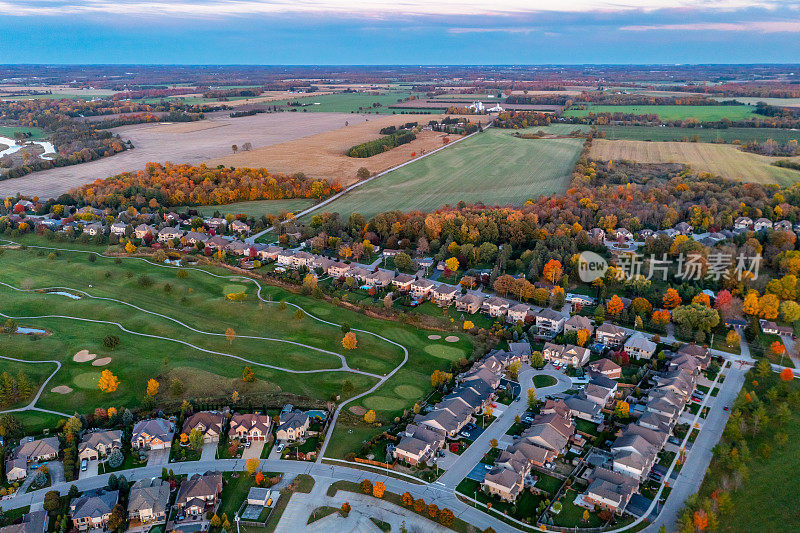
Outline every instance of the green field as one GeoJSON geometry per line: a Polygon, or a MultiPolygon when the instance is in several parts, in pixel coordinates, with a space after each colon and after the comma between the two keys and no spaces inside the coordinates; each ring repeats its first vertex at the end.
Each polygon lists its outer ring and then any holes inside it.
{"type": "MultiPolygon", "coordinates": [[[[341,346],[341,329],[336,325],[325,324],[308,317],[296,319],[293,306],[281,311],[277,303],[282,300],[299,305],[312,315],[332,317],[355,328],[377,333],[409,349],[409,361],[371,396],[359,401],[373,403],[382,421],[411,407],[419,398],[408,398],[413,386],[425,394],[430,390],[429,374],[436,368],[447,369],[450,362],[427,354],[427,332],[420,328],[382,321],[271,286],[263,286],[262,295],[269,302],[258,302],[253,284],[235,280],[237,285],[247,286],[247,300],[233,303],[225,298],[225,286],[232,284],[229,271],[206,266],[203,272],[190,270],[186,279],[178,278],[176,269],[154,266],[139,260],[102,258],[90,263],[86,254],[62,251],[54,260],[32,247],[26,250],[7,250],[0,257],[3,283],[34,288],[57,286],[83,290],[95,296],[119,299],[142,310],[117,302],[86,298],[79,300],[41,292],[18,292],[0,285],[0,312],[13,316],[58,315],[62,317],[19,319],[21,325],[44,328],[54,333],[37,341],[30,337],[0,335],[0,354],[24,360],[59,359],[63,364],[36,406],[63,412],[88,412],[99,406],[140,406],[147,379],[157,378],[160,382],[159,402],[209,396],[228,397],[236,389],[245,400],[291,399],[291,394],[323,402],[341,394],[344,381],[351,381],[354,395],[375,385],[377,378],[359,373],[326,371],[342,366],[338,356],[311,348],[343,354],[351,368],[376,374],[386,374],[403,362],[403,348],[364,332],[357,332],[358,348],[345,353],[341,346]],[[93,385],[102,369],[110,369],[121,381],[118,391],[105,394],[93,385]],[[72,356],[82,349],[113,360],[103,368],[73,361],[72,356]],[[254,384],[240,380],[245,362],[225,355],[226,353],[250,361],[258,379],[254,384]],[[115,325],[73,320],[64,316],[118,322],[131,332],[162,336],[168,339],[151,338],[122,331],[115,325]],[[105,349],[102,340],[108,335],[117,335],[122,343],[114,350],[105,349]],[[182,394],[172,395],[168,385],[174,377],[180,379],[186,388],[182,394]],[[296,370],[318,370],[322,372],[298,374],[261,366],[265,364],[296,370]],[[64,396],[49,391],[55,385],[68,385],[75,390],[64,396]],[[246,339],[245,335],[300,342],[310,347],[263,339],[246,339]],[[228,326],[234,329],[237,337],[230,343],[223,334],[228,326]],[[208,353],[169,339],[181,340],[217,353],[208,353]],[[214,337],[191,329],[217,333],[214,337]],[[217,279],[205,272],[226,276],[217,279]],[[140,282],[145,275],[151,283],[140,282]]],[[[27,424],[45,424],[53,419],[33,413],[18,415],[27,424]]],[[[472,353],[469,339],[447,345],[462,352],[465,357],[472,353]]],[[[46,244],[44,239],[32,236],[21,240],[30,244],[46,244]]],[[[80,248],[74,244],[62,244],[62,248],[80,248]]]]}
{"type": "Polygon", "coordinates": [[[369,112],[385,114],[391,114],[392,110],[388,106],[395,104],[400,100],[411,95],[411,91],[388,91],[378,95],[366,93],[340,93],[324,95],[305,95],[300,98],[269,102],[268,105],[286,105],[290,102],[300,102],[306,106],[294,108],[299,112],[307,111],[312,112],[329,112],[346,113],[369,112]],[[373,108],[372,103],[380,103],[382,107],[373,108]]]}
{"type": "Polygon", "coordinates": [[[278,215],[284,212],[297,213],[312,206],[315,202],[314,200],[301,198],[296,199],[274,200],[263,200],[247,202],[242,202],[222,205],[187,207],[181,209],[195,209],[203,216],[211,216],[214,212],[219,211],[223,216],[226,214],[245,214],[249,217],[258,218],[264,215],[278,215]]]}
{"type": "Polygon", "coordinates": [[[743,143],[753,141],[762,142],[771,139],[783,145],[791,140],[800,140],[800,130],[773,128],[733,128],[721,129],[699,128],[681,128],[650,126],[596,126],[597,130],[605,133],[605,138],[611,140],[677,141],[692,141],[696,137],[699,142],[724,142],[728,143],[737,140],[743,143]]]}
{"type": "Polygon", "coordinates": [[[718,101],[733,100],[749,105],[755,105],[761,102],[763,102],[769,105],[787,107],[800,107],[800,98],[773,98],[767,97],[763,98],[755,97],[714,97],[713,99],[718,101]]]}
{"type": "Polygon", "coordinates": [[[11,138],[13,138],[14,132],[28,132],[32,134],[32,137],[28,140],[40,140],[46,137],[43,130],[37,127],[17,126],[0,126],[0,136],[11,138]]]}
{"type": "Polygon", "coordinates": [[[716,121],[726,118],[730,120],[739,120],[753,118],[755,115],[752,107],[744,105],[738,106],[690,106],[668,105],[587,105],[585,109],[571,109],[564,112],[563,117],[583,117],[591,113],[612,113],[619,112],[639,115],[650,114],[657,114],[663,120],[682,120],[692,118],[702,121],[716,121]]]}
{"type": "Polygon", "coordinates": [[[367,217],[389,210],[434,210],[446,204],[454,205],[460,201],[504,205],[520,205],[530,198],[542,195],[563,193],[569,183],[571,172],[583,146],[583,139],[521,139],[513,137],[512,130],[489,129],[440,152],[407,165],[358,188],[326,206],[324,210],[348,216],[356,211],[367,217]]]}

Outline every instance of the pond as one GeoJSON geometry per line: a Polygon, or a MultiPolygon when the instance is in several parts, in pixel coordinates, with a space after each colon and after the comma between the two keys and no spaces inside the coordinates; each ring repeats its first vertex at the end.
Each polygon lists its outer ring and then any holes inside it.
{"type": "Polygon", "coordinates": [[[0,158],[6,155],[10,155],[19,151],[27,144],[32,144],[41,146],[44,150],[44,151],[39,157],[43,159],[52,159],[56,152],[53,144],[45,141],[26,141],[19,145],[17,143],[14,139],[0,136],[0,144],[7,145],[7,149],[0,151],[0,158]]]}
{"type": "Polygon", "coordinates": [[[38,335],[42,335],[46,334],[46,331],[41,329],[24,327],[18,327],[16,332],[19,334],[38,335]]]}
{"type": "Polygon", "coordinates": [[[70,293],[63,291],[53,291],[51,292],[46,293],[48,294],[52,294],[64,296],[76,300],[80,300],[81,298],[80,296],[70,293]]]}

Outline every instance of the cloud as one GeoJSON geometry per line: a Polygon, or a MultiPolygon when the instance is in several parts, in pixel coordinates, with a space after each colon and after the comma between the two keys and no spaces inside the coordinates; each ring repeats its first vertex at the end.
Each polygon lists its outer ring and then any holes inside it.
{"type": "Polygon", "coordinates": [[[705,22],[678,24],[646,25],[638,25],[622,26],[619,30],[626,31],[640,32],[655,31],[692,31],[715,32],[746,32],[769,33],[796,33],[800,32],[800,20],[796,21],[758,21],[715,23],[717,22],[705,22]]]}
{"type": "Polygon", "coordinates": [[[550,0],[506,0],[502,2],[488,2],[484,0],[372,0],[356,2],[349,0],[117,0],[0,0],[0,12],[5,16],[37,16],[107,14],[113,15],[217,17],[280,14],[332,14],[349,18],[380,18],[390,16],[432,15],[437,16],[504,16],[543,13],[614,13],[634,11],[652,11],[666,9],[682,9],[710,11],[756,8],[777,9],[792,4],[796,7],[796,0],[706,0],[699,9],[697,0],[572,0],[568,2],[554,2],[550,0]]]}

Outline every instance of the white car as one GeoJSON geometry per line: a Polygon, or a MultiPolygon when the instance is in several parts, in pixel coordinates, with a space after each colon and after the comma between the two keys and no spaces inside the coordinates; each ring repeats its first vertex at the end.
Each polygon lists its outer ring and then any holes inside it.
{"type": "Polygon", "coordinates": [[[285,443],[279,443],[276,448],[277,452],[281,453],[284,449],[285,447],[285,443]]]}

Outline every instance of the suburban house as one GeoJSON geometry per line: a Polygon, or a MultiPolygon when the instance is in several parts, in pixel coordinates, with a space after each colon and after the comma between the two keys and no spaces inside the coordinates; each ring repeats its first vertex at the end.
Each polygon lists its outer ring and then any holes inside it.
{"type": "Polygon", "coordinates": [[[210,237],[206,234],[195,231],[190,231],[182,237],[182,241],[186,244],[193,245],[204,242],[210,237]]]}
{"type": "Polygon", "coordinates": [[[159,418],[138,421],[133,428],[131,443],[133,449],[148,449],[157,450],[170,448],[173,439],[174,431],[174,425],[171,421],[159,418]]]}
{"type": "Polygon", "coordinates": [[[591,362],[587,367],[590,371],[601,374],[611,379],[620,379],[622,374],[621,366],[607,358],[605,358],[591,362]]]}
{"type": "Polygon", "coordinates": [[[21,523],[0,527],[0,533],[45,533],[48,531],[49,521],[48,511],[40,510],[30,512],[23,515],[21,523]]]}
{"type": "Polygon", "coordinates": [[[597,374],[585,385],[579,396],[595,403],[601,406],[605,406],[611,398],[615,395],[618,386],[617,382],[603,375],[597,374]]]}
{"type": "Polygon", "coordinates": [[[677,355],[679,356],[688,355],[693,357],[699,361],[702,369],[706,369],[711,361],[711,356],[707,347],[698,345],[693,343],[685,344],[678,350],[677,355]]]}
{"type": "Polygon", "coordinates": [[[52,460],[57,458],[59,449],[59,442],[58,437],[48,437],[43,439],[35,440],[28,438],[24,439],[20,445],[13,449],[8,460],[6,462],[6,474],[16,478],[15,480],[23,478],[27,476],[27,468],[29,464],[34,465],[52,460]]]}
{"type": "Polygon", "coordinates": [[[110,231],[112,235],[120,236],[124,236],[126,231],[127,225],[123,222],[113,222],[110,227],[110,231]]]}
{"type": "Polygon", "coordinates": [[[389,286],[394,278],[394,273],[390,271],[380,269],[374,272],[370,272],[365,278],[365,282],[370,285],[377,288],[383,288],[389,286]]]}
{"type": "Polygon", "coordinates": [[[411,288],[412,283],[415,279],[415,277],[411,275],[407,274],[399,274],[392,280],[392,284],[401,292],[409,292],[411,288]]]}
{"type": "Polygon", "coordinates": [[[472,293],[468,293],[456,298],[456,311],[473,314],[479,311],[483,303],[484,297],[472,293]]]}
{"type": "Polygon", "coordinates": [[[566,319],[562,314],[548,308],[544,308],[542,311],[535,313],[536,326],[539,333],[551,336],[555,336],[563,330],[566,319]]]}
{"type": "Polygon", "coordinates": [[[674,230],[675,228],[679,233],[683,235],[687,235],[691,234],[694,228],[691,225],[684,221],[682,221],[674,226],[674,230]]]}
{"type": "Polygon", "coordinates": [[[162,522],[166,521],[167,510],[170,493],[170,484],[158,478],[137,481],[131,488],[129,497],[128,510],[129,516],[132,520],[136,520],[142,524],[150,524],[162,522]]]}
{"type": "Polygon", "coordinates": [[[422,463],[426,462],[433,458],[435,453],[445,445],[445,438],[444,433],[425,427],[413,424],[408,424],[403,432],[399,434],[400,440],[393,452],[393,457],[398,460],[405,462],[413,466],[422,463]]]}
{"type": "Polygon", "coordinates": [[[284,266],[288,267],[292,265],[293,261],[294,252],[290,250],[283,250],[277,253],[276,260],[278,265],[284,266]]]}
{"type": "Polygon", "coordinates": [[[156,236],[156,229],[149,225],[145,224],[139,224],[134,230],[134,234],[137,239],[144,239],[148,232],[152,236],[156,236]]]}
{"type": "Polygon", "coordinates": [[[563,346],[548,342],[544,345],[543,354],[545,361],[549,361],[554,364],[572,366],[576,368],[588,362],[590,355],[590,350],[585,348],[570,344],[563,346]]]}
{"type": "Polygon", "coordinates": [[[659,449],[642,436],[637,434],[623,432],[623,435],[617,438],[611,446],[611,451],[613,455],[613,470],[631,477],[640,481],[646,478],[651,468],[656,460],[659,449]]]}
{"type": "Polygon", "coordinates": [[[182,432],[189,436],[192,430],[197,429],[203,436],[204,443],[214,443],[219,442],[220,435],[222,431],[224,419],[224,415],[220,412],[202,411],[194,414],[186,418],[183,424],[182,432]]]}
{"type": "Polygon", "coordinates": [[[758,219],[753,223],[753,227],[754,231],[760,231],[768,229],[772,229],[773,226],[770,220],[762,217],[758,219]]]}
{"type": "Polygon", "coordinates": [[[257,441],[265,441],[269,440],[272,421],[270,417],[266,415],[254,414],[234,414],[230,421],[229,438],[239,438],[240,440],[257,441]]]}
{"type": "Polygon", "coordinates": [[[176,227],[165,227],[158,232],[157,238],[158,242],[162,242],[163,243],[175,239],[179,239],[183,236],[183,231],[176,227]]]}
{"type": "Polygon", "coordinates": [[[611,470],[602,466],[598,466],[591,470],[588,475],[589,485],[586,490],[577,501],[579,505],[592,510],[598,507],[616,514],[621,514],[629,502],[631,497],[638,489],[639,484],[637,480],[622,473],[611,470]]]}
{"type": "Polygon", "coordinates": [[[417,299],[427,299],[430,295],[433,290],[435,284],[431,281],[425,278],[415,280],[411,283],[410,288],[411,296],[417,299]]]}
{"type": "Polygon", "coordinates": [[[497,296],[491,297],[484,301],[482,305],[481,310],[492,317],[504,317],[507,313],[511,303],[509,300],[497,296]]]}
{"type": "Polygon", "coordinates": [[[443,283],[441,283],[435,287],[432,292],[432,300],[438,305],[442,307],[449,307],[460,294],[459,287],[443,283]]]}
{"type": "Polygon", "coordinates": [[[223,487],[223,482],[222,475],[217,472],[208,472],[202,475],[200,474],[195,474],[188,479],[182,482],[175,501],[175,507],[187,515],[196,516],[201,516],[206,514],[206,512],[216,510],[223,487]]]}
{"type": "Polygon", "coordinates": [[[203,222],[209,229],[213,229],[217,232],[224,231],[227,226],[227,222],[225,219],[217,217],[212,217],[210,218],[206,218],[203,222]]]}
{"type": "Polygon", "coordinates": [[[787,220],[782,220],[775,223],[773,227],[774,231],[782,231],[791,232],[793,229],[792,223],[787,220]]]}
{"type": "Polygon", "coordinates": [[[518,303],[518,304],[511,306],[508,310],[506,318],[506,321],[513,324],[521,323],[525,323],[525,322],[531,311],[531,307],[529,305],[522,303],[518,303]]]}
{"type": "Polygon", "coordinates": [[[624,347],[629,356],[638,359],[651,359],[655,353],[657,345],[640,332],[636,332],[625,342],[624,347]]]}
{"type": "Polygon", "coordinates": [[[608,322],[605,322],[595,330],[595,334],[598,342],[607,347],[616,348],[622,346],[627,336],[626,330],[608,322]]]}
{"type": "Polygon", "coordinates": [[[571,416],[581,419],[596,423],[603,421],[602,407],[601,405],[591,400],[578,396],[570,396],[563,401],[566,406],[569,410],[571,416]]]}
{"type": "Polygon", "coordinates": [[[122,443],[122,432],[119,430],[103,430],[101,431],[95,431],[84,434],[81,441],[78,446],[78,458],[81,460],[99,460],[100,458],[107,457],[116,449],[121,449],[122,443]]]}
{"type": "Polygon", "coordinates": [[[282,413],[280,417],[280,423],[276,430],[276,439],[280,441],[294,441],[303,438],[310,425],[309,418],[306,412],[293,411],[286,413],[282,413]]]}
{"type": "Polygon", "coordinates": [[[248,224],[240,220],[234,220],[230,225],[230,230],[234,233],[238,234],[243,233],[250,233],[251,229],[248,224]]]}
{"type": "Polygon", "coordinates": [[[7,481],[10,483],[23,479],[27,477],[27,460],[23,457],[13,457],[13,456],[5,461],[5,473],[7,481]]]}
{"type": "Polygon", "coordinates": [[[482,490],[489,494],[495,495],[506,501],[510,502],[514,502],[524,488],[524,475],[513,470],[496,466],[486,474],[482,483],[482,490]]]}
{"type": "Polygon", "coordinates": [[[275,246],[270,246],[257,244],[255,245],[257,257],[262,261],[273,261],[277,260],[279,254],[282,250],[282,248],[275,246]]]}
{"type": "Polygon", "coordinates": [[[753,222],[751,218],[747,217],[737,217],[734,222],[734,229],[748,229],[752,226],[753,222]]]}
{"type": "Polygon", "coordinates": [[[581,315],[574,315],[567,320],[564,324],[564,331],[567,332],[583,330],[587,330],[591,334],[594,330],[594,326],[589,318],[581,315]]]}
{"type": "Polygon", "coordinates": [[[346,276],[350,270],[350,265],[338,261],[331,264],[328,268],[328,274],[332,277],[337,278],[346,276]]]}
{"type": "Polygon", "coordinates": [[[119,498],[119,491],[115,490],[111,491],[99,490],[88,491],[71,502],[70,507],[70,512],[73,524],[78,529],[82,531],[98,528],[103,529],[108,522],[114,507],[117,503],[119,498]]]}

